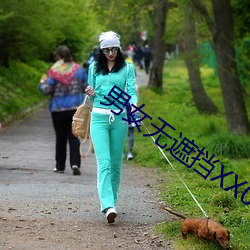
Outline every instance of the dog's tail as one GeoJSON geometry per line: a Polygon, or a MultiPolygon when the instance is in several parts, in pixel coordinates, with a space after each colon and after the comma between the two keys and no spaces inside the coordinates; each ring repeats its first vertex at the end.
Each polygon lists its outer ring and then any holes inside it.
{"type": "Polygon", "coordinates": [[[162,206],[162,208],[172,214],[185,220],[187,217],[184,215],[180,214],[176,212],[174,212],[170,209],[164,206],[162,206]]]}

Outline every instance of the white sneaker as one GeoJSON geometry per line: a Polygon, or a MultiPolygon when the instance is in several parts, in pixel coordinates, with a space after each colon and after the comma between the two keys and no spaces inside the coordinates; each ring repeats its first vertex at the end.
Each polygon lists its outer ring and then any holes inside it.
{"type": "Polygon", "coordinates": [[[73,173],[73,175],[81,175],[81,173],[80,169],[77,165],[73,165],[72,167],[73,173]]]}
{"type": "Polygon", "coordinates": [[[130,152],[128,152],[127,156],[127,160],[132,160],[133,158],[133,154],[130,152]]]}
{"type": "Polygon", "coordinates": [[[116,209],[111,207],[112,208],[108,208],[106,212],[106,216],[108,223],[114,223],[115,221],[116,215],[117,217],[117,213],[116,209]]]}
{"type": "Polygon", "coordinates": [[[55,168],[52,170],[56,173],[63,173],[65,172],[61,170],[57,170],[57,168],[55,168]]]}

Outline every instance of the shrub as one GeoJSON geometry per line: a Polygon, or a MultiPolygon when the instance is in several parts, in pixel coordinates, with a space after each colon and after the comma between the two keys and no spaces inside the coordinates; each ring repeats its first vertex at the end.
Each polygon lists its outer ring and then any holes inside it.
{"type": "Polygon", "coordinates": [[[229,135],[217,135],[212,137],[212,140],[209,144],[211,151],[215,154],[219,155],[233,159],[245,158],[249,158],[250,156],[249,154],[250,150],[250,139],[247,137],[243,137],[232,134],[227,134],[229,135]]]}
{"type": "Polygon", "coordinates": [[[232,193],[227,192],[223,191],[217,194],[213,195],[210,201],[211,205],[217,206],[219,207],[232,209],[238,206],[236,200],[232,194],[232,193]]]}

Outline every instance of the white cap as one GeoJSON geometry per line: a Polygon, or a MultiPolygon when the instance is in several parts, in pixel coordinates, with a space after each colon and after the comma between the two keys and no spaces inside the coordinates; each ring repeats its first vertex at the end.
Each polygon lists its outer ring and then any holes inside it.
{"type": "Polygon", "coordinates": [[[120,49],[120,36],[116,33],[112,31],[107,31],[109,32],[104,32],[100,34],[99,39],[100,45],[100,49],[112,47],[119,47],[120,49]]]}

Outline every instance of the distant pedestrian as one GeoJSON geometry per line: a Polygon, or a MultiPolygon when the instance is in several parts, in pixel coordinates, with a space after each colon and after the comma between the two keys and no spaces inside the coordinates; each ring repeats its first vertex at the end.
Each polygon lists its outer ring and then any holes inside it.
{"type": "Polygon", "coordinates": [[[80,141],[72,133],[71,127],[72,123],[72,118],[77,108],[84,101],[84,85],[86,88],[87,78],[87,74],[80,65],[73,61],[70,51],[67,46],[60,46],[56,49],[54,57],[56,61],[49,71],[48,76],[44,76],[41,80],[39,87],[42,93],[52,96],[51,97],[49,108],[51,115],[56,137],[56,150],[55,155],[56,165],[53,172],[60,173],[64,173],[66,166],[67,144],[67,140],[69,143],[69,149],[70,165],[73,171],[73,175],[81,175],[80,171],[81,159],[79,151],[80,141]]]}
{"type": "Polygon", "coordinates": [[[148,45],[146,43],[143,53],[144,61],[144,65],[146,74],[150,73],[149,72],[150,66],[151,66],[151,62],[153,58],[152,52],[148,45]]]}
{"type": "Polygon", "coordinates": [[[96,60],[99,54],[99,50],[97,46],[94,46],[91,52],[90,53],[89,58],[87,62],[87,70],[89,66],[93,61],[94,61],[96,60]]]}
{"type": "Polygon", "coordinates": [[[105,97],[109,98],[108,94],[112,89],[115,86],[123,90],[127,89],[128,95],[131,97],[130,104],[137,105],[137,98],[135,84],[135,74],[133,65],[125,62],[124,58],[121,52],[120,41],[120,36],[113,31],[103,32],[99,37],[100,47],[100,53],[98,59],[93,63],[89,67],[88,81],[89,85],[85,92],[90,96],[93,101],[93,107],[91,117],[91,123],[90,130],[96,156],[98,169],[97,178],[97,185],[101,206],[101,210],[106,216],[108,223],[113,223],[117,215],[116,207],[115,207],[118,197],[118,191],[120,184],[122,159],[123,151],[128,129],[128,123],[121,118],[127,119],[126,110],[118,101],[110,105],[104,105],[108,102],[105,97]],[[118,116],[110,111],[117,112],[119,106],[123,111],[118,116]]]}
{"type": "Polygon", "coordinates": [[[139,46],[135,47],[134,54],[134,60],[136,65],[141,69],[143,69],[143,61],[142,63],[143,55],[143,47],[141,45],[137,45],[139,46]]]}

